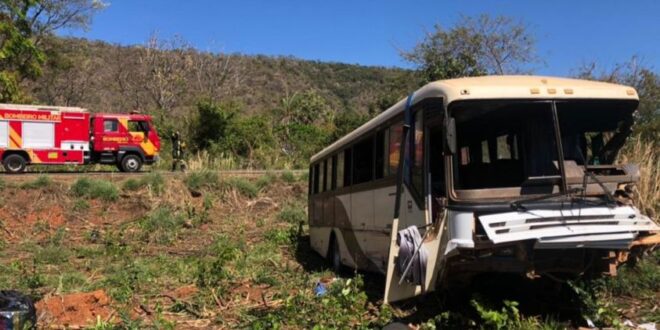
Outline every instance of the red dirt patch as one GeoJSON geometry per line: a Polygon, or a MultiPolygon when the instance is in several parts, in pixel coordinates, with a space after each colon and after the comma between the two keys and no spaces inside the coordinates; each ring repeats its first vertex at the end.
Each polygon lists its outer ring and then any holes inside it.
{"type": "Polygon", "coordinates": [[[83,293],[77,293],[66,295],[49,297],[37,302],[36,307],[39,318],[40,324],[47,324],[53,326],[76,327],[80,327],[92,324],[96,321],[98,316],[102,320],[107,321],[114,314],[114,310],[110,306],[111,300],[102,289],[93,292],[83,293]]]}

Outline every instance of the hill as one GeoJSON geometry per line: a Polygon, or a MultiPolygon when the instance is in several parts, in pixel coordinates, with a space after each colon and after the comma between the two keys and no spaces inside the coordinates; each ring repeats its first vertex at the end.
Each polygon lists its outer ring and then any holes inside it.
{"type": "Polygon", "coordinates": [[[313,91],[321,95],[334,110],[349,110],[365,112],[387,93],[397,90],[396,98],[401,98],[417,84],[411,71],[397,68],[371,67],[349,64],[302,60],[291,57],[248,56],[239,54],[212,54],[195,50],[183,41],[175,39],[166,41],[153,39],[141,46],[121,46],[99,41],[53,37],[46,42],[48,60],[41,77],[27,86],[36,103],[83,106],[95,111],[113,112],[137,109],[148,111],[160,109],[180,115],[193,106],[201,99],[238,101],[249,114],[267,112],[276,107],[286,98],[300,92],[313,91]]]}

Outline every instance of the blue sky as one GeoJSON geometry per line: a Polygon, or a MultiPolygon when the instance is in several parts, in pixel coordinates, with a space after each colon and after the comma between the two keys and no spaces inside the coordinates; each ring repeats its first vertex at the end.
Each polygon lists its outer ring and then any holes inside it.
{"type": "Polygon", "coordinates": [[[597,0],[508,1],[498,0],[447,1],[333,0],[292,0],[288,1],[268,0],[217,1],[209,0],[106,0],[111,5],[95,17],[89,31],[60,31],[65,34],[127,45],[143,44],[154,31],[163,39],[178,34],[200,50],[235,53],[295,56],[304,59],[387,66],[411,67],[399,57],[399,49],[408,50],[423,38],[424,30],[431,30],[435,23],[450,27],[461,15],[498,14],[524,19],[536,37],[538,53],[546,61],[535,70],[539,74],[568,75],[580,64],[595,61],[604,68],[628,60],[634,55],[639,56],[644,64],[660,71],[660,1],[652,0],[627,1],[597,0]]]}

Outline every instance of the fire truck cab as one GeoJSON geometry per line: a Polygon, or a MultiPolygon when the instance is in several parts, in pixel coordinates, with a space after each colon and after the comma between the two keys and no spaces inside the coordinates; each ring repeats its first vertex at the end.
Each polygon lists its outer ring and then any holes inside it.
{"type": "Polygon", "coordinates": [[[160,140],[150,116],[142,114],[92,114],[84,108],[4,104],[0,104],[0,158],[7,173],[19,173],[25,171],[29,164],[48,164],[57,165],[110,164],[115,165],[123,172],[135,172],[140,170],[143,164],[152,164],[157,161],[160,148],[160,140]]]}

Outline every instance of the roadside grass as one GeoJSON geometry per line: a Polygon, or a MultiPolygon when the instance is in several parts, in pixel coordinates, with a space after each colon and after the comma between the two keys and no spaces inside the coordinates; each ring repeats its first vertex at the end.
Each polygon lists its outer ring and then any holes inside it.
{"type": "MultiPolygon", "coordinates": [[[[307,240],[306,183],[267,175],[255,179],[235,178],[219,178],[212,172],[192,172],[181,178],[149,178],[129,189],[126,180],[121,189],[132,191],[151,190],[162,180],[162,187],[194,187],[204,192],[202,197],[176,201],[156,196],[147,207],[106,204],[124,213],[96,213],[98,208],[90,208],[91,198],[103,199],[103,194],[90,193],[95,185],[110,184],[119,193],[114,183],[80,178],[70,186],[69,199],[63,202],[74,209],[77,217],[62,227],[41,219],[30,226],[29,234],[17,242],[16,237],[4,236],[5,246],[0,252],[0,286],[25,291],[37,299],[45,295],[87,291],[103,289],[112,297],[118,325],[97,321],[89,326],[94,329],[129,328],[180,328],[187,322],[209,321],[209,328],[381,328],[391,322],[411,319],[421,329],[454,328],[515,329],[558,329],[585,324],[581,319],[572,324],[552,315],[526,315],[523,303],[512,299],[493,300],[490,296],[468,296],[461,312],[442,308],[436,303],[408,303],[391,306],[382,305],[379,287],[374,294],[374,275],[352,274],[339,276],[321,265],[322,261],[310,248],[307,240]],[[270,197],[278,205],[267,212],[255,212],[243,206],[250,200],[259,197],[270,197]],[[323,296],[317,296],[313,289],[322,279],[331,282],[323,296]],[[186,296],[173,296],[172,291],[188,285],[196,290],[186,296]],[[230,190],[235,191],[237,202],[228,202],[222,197],[230,190]],[[132,316],[140,305],[145,306],[152,314],[132,316]],[[95,223],[95,217],[107,217],[95,223]]],[[[631,300],[638,304],[642,320],[658,322],[657,310],[653,310],[659,290],[660,256],[657,252],[633,268],[621,267],[619,277],[584,284],[582,314],[603,326],[616,326],[623,317],[621,311],[631,307],[631,300]]]]}
{"type": "Polygon", "coordinates": [[[127,191],[137,191],[143,189],[147,189],[154,193],[154,194],[158,196],[162,194],[165,188],[165,181],[162,175],[156,172],[152,172],[141,176],[137,179],[130,178],[124,182],[122,188],[127,191]]]}
{"type": "Polygon", "coordinates": [[[105,180],[84,178],[80,178],[75,181],[70,190],[73,195],[77,197],[82,197],[92,199],[100,199],[109,202],[116,201],[119,197],[119,191],[113,183],[105,180]]]}
{"type": "Polygon", "coordinates": [[[145,243],[154,243],[162,245],[168,245],[174,243],[177,239],[179,235],[179,231],[184,224],[185,220],[183,216],[169,207],[159,207],[138,222],[139,233],[138,238],[145,243]]]}
{"type": "Polygon", "coordinates": [[[192,190],[209,189],[218,188],[220,181],[217,171],[213,171],[204,169],[199,170],[190,172],[185,176],[184,181],[185,185],[192,190]]]}
{"type": "Polygon", "coordinates": [[[282,172],[280,177],[283,182],[288,183],[293,183],[297,180],[294,173],[290,171],[285,171],[283,172],[282,172]]]}
{"type": "MultiPolygon", "coordinates": [[[[254,198],[258,195],[261,188],[258,184],[254,184],[249,180],[245,178],[237,177],[233,177],[223,181],[223,185],[228,188],[237,190],[242,196],[249,198],[254,198]]],[[[262,185],[265,184],[265,180],[261,182],[262,185]]]]}
{"type": "Polygon", "coordinates": [[[45,175],[41,174],[43,175],[40,175],[35,179],[31,181],[28,181],[19,185],[19,188],[24,189],[32,189],[30,190],[39,189],[44,189],[49,187],[53,185],[53,181],[52,180],[49,176],[45,175]]]}

